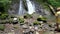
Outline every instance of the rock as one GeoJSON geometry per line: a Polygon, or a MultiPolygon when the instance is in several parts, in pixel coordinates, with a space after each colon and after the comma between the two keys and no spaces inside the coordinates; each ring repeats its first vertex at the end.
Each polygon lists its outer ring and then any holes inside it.
{"type": "Polygon", "coordinates": [[[16,18],[13,19],[14,21],[18,19],[16,18]]]}

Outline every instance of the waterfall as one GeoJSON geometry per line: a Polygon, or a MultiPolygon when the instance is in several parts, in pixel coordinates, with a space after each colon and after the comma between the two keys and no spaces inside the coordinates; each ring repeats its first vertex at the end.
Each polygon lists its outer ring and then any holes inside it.
{"type": "MultiPolygon", "coordinates": [[[[33,3],[29,0],[26,0],[27,5],[28,9],[28,13],[31,14],[34,12],[35,12],[35,8],[34,4],[31,4],[33,3]]],[[[24,15],[26,12],[25,8],[24,10],[23,2],[24,1],[20,0],[19,8],[18,15],[24,15]]]]}
{"type": "Polygon", "coordinates": [[[23,15],[25,11],[24,12],[23,4],[22,0],[20,0],[19,8],[18,15],[23,15]]]}
{"type": "Polygon", "coordinates": [[[19,14],[21,14],[23,10],[21,9],[23,9],[22,5],[22,1],[20,0],[19,9],[18,15],[19,14]]]}
{"type": "Polygon", "coordinates": [[[35,7],[30,0],[26,0],[28,8],[28,13],[31,14],[34,12],[35,12],[35,7]]]}

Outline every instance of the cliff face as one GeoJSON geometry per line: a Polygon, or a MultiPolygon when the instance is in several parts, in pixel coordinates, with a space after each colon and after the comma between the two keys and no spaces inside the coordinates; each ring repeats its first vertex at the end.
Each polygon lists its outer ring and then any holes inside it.
{"type": "MultiPolygon", "coordinates": [[[[55,18],[55,16],[52,15],[51,11],[49,10],[49,8],[47,8],[44,4],[38,2],[39,1],[31,0],[33,4],[35,5],[35,10],[36,12],[35,13],[42,15],[48,18],[48,20],[54,21],[55,18]],[[53,16],[54,18],[52,18],[53,16]],[[46,8],[47,8],[47,9],[46,8]]],[[[20,0],[12,0],[11,8],[8,10],[9,14],[13,14],[15,15],[18,14],[18,10],[19,10],[19,3],[20,3],[20,0]]],[[[22,0],[23,1],[23,6],[25,10],[28,11],[28,9],[27,9],[26,1],[25,0],[22,0]]]]}
{"type": "MultiPolygon", "coordinates": [[[[8,13],[10,14],[18,14],[19,6],[20,0],[10,0],[12,1],[9,11],[8,9],[8,13]]],[[[27,4],[26,5],[26,0],[21,0],[22,1],[24,2],[22,3],[25,10],[28,11],[27,4]]],[[[33,4],[34,1],[35,0],[31,0],[33,4]]]]}
{"type": "Polygon", "coordinates": [[[10,6],[10,9],[8,11],[9,14],[17,14],[18,13],[19,5],[20,0],[11,0],[12,2],[10,6]]]}

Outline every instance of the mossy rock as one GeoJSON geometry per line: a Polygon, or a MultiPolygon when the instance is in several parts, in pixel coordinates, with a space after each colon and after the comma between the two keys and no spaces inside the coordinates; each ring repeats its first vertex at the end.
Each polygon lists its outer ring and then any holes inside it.
{"type": "Polygon", "coordinates": [[[44,21],[48,18],[43,17],[39,17],[38,16],[37,21],[44,21]]]}
{"type": "Polygon", "coordinates": [[[32,18],[32,15],[28,14],[25,14],[24,17],[25,19],[30,18],[32,18]]]}
{"type": "Polygon", "coordinates": [[[19,18],[19,22],[22,23],[24,23],[24,18],[19,18]]]}
{"type": "Polygon", "coordinates": [[[33,25],[39,25],[41,24],[37,21],[33,22],[33,25]]]}

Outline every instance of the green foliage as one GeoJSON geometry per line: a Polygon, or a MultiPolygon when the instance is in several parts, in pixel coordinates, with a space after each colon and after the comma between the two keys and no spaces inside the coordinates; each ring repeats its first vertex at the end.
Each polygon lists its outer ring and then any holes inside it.
{"type": "Polygon", "coordinates": [[[60,1],[58,0],[48,0],[47,2],[51,5],[55,7],[60,7],[60,1]]]}
{"type": "Polygon", "coordinates": [[[6,19],[8,16],[8,14],[1,14],[0,17],[0,19],[6,19]]]}
{"type": "Polygon", "coordinates": [[[37,25],[41,24],[37,21],[33,22],[33,25],[37,25]]]}
{"type": "Polygon", "coordinates": [[[37,2],[45,4],[43,3],[46,3],[52,5],[54,7],[60,7],[60,0],[36,0],[37,2]]]}
{"type": "Polygon", "coordinates": [[[24,23],[24,19],[23,18],[19,18],[19,22],[22,23],[24,23]]]}
{"type": "Polygon", "coordinates": [[[0,30],[2,30],[2,32],[5,28],[5,26],[1,24],[0,25],[0,30]]]}
{"type": "Polygon", "coordinates": [[[2,13],[6,11],[8,11],[9,5],[10,7],[11,1],[9,0],[0,0],[0,12],[2,12],[2,13]]]}
{"type": "Polygon", "coordinates": [[[7,13],[9,12],[7,12],[9,7],[11,3],[11,1],[9,0],[0,0],[0,19],[4,19],[9,15],[7,13]]]}

